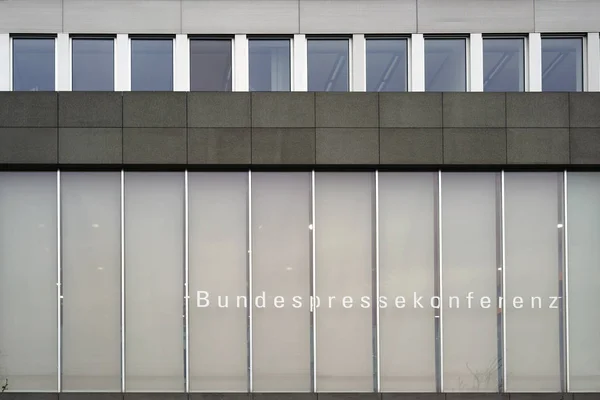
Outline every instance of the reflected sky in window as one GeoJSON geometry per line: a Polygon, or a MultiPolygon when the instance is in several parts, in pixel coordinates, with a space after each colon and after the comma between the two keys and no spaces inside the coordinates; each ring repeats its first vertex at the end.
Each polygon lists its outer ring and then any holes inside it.
{"type": "Polygon", "coordinates": [[[484,38],[483,44],[484,84],[484,91],[489,92],[515,92],[524,90],[524,39],[520,38],[484,38]]]}
{"type": "Polygon", "coordinates": [[[13,38],[13,91],[55,91],[55,38],[13,38]]]}
{"type": "Polygon", "coordinates": [[[583,65],[582,48],[583,44],[581,38],[542,38],[542,91],[581,91],[583,86],[583,65]]]}
{"type": "Polygon", "coordinates": [[[407,41],[404,39],[368,39],[366,42],[366,67],[367,91],[380,92],[392,91],[397,92],[407,91],[407,41]]]}
{"type": "Polygon", "coordinates": [[[73,39],[72,44],[72,66],[73,70],[72,91],[110,91],[114,90],[114,41],[112,38],[102,39],[97,38],[95,39],[73,39]]]}
{"type": "Polygon", "coordinates": [[[451,39],[442,38],[438,39],[425,39],[425,67],[426,91],[448,92],[453,91],[466,91],[466,44],[465,39],[451,39]]]}
{"type": "Polygon", "coordinates": [[[349,90],[349,43],[347,39],[334,39],[330,40],[318,39],[308,40],[307,46],[308,48],[308,91],[335,91],[344,92],[349,90]]]}

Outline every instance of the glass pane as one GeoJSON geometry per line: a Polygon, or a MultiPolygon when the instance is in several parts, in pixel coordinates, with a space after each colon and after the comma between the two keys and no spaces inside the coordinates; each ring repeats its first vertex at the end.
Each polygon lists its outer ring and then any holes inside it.
{"type": "Polygon", "coordinates": [[[344,92],[349,90],[349,41],[344,39],[328,40],[315,40],[307,41],[308,63],[308,91],[340,91],[344,92]]]}
{"type": "Polygon", "coordinates": [[[437,173],[411,173],[381,172],[379,176],[380,284],[380,341],[381,389],[387,392],[432,392],[436,390],[435,329],[434,309],[429,306],[429,300],[434,294],[435,252],[435,212],[434,191],[437,173]],[[413,304],[421,295],[423,308],[413,304]]]}
{"type": "Polygon", "coordinates": [[[66,172],[61,174],[61,210],[63,305],[62,335],[62,379],[63,391],[108,391],[119,392],[121,387],[121,351],[120,320],[121,316],[120,295],[121,280],[120,201],[120,172],[66,172]]]}
{"type": "Polygon", "coordinates": [[[317,374],[317,390],[323,392],[373,391],[373,324],[371,303],[372,290],[373,240],[373,202],[374,178],[372,173],[324,173],[316,173],[315,191],[316,225],[316,293],[321,303],[316,312],[317,374]],[[363,302],[362,296],[367,296],[368,302],[363,302]]]}
{"type": "Polygon", "coordinates": [[[246,392],[248,387],[247,362],[247,304],[247,268],[248,246],[247,230],[248,222],[248,174],[243,172],[191,172],[188,177],[189,205],[189,250],[190,318],[189,332],[190,336],[190,383],[192,391],[223,392],[239,391],[246,392]]]}
{"type": "Polygon", "coordinates": [[[55,172],[0,172],[0,375],[8,379],[11,391],[44,391],[53,392],[57,390],[58,337],[57,308],[57,181],[55,172]]]}
{"type": "Polygon", "coordinates": [[[466,43],[464,39],[425,39],[425,69],[426,91],[446,92],[455,91],[466,91],[466,43]]]}
{"type": "Polygon", "coordinates": [[[255,391],[295,392],[311,390],[310,347],[310,316],[309,309],[311,258],[310,201],[311,173],[252,173],[253,284],[254,296],[264,296],[266,300],[265,307],[253,307],[253,375],[255,391]],[[295,296],[299,296],[300,305],[293,301],[295,296]]]}
{"type": "Polygon", "coordinates": [[[444,392],[498,392],[498,339],[497,274],[496,173],[443,173],[442,178],[442,219],[443,313],[443,350],[444,392]],[[473,300],[467,298],[470,292],[473,300]]]}
{"type": "Polygon", "coordinates": [[[484,85],[484,90],[488,92],[499,92],[524,91],[524,40],[519,38],[513,39],[487,38],[483,40],[484,85]]]}
{"type": "Polygon", "coordinates": [[[114,39],[73,39],[72,44],[72,72],[73,76],[72,87],[72,91],[110,91],[114,90],[114,52],[113,54],[114,43],[114,39]]]}
{"type": "Polygon", "coordinates": [[[371,39],[366,41],[366,69],[367,91],[383,92],[386,91],[396,91],[398,92],[407,91],[407,41],[404,39],[371,39]]]}
{"type": "Polygon", "coordinates": [[[190,84],[191,91],[232,91],[232,57],[231,40],[204,40],[194,39],[190,41],[190,84]]]}
{"type": "Polygon", "coordinates": [[[126,356],[126,391],[184,391],[183,365],[184,343],[183,313],[184,259],[184,178],[182,173],[158,172],[126,172],[125,177],[125,248],[126,356]]]}
{"type": "Polygon", "coordinates": [[[13,41],[13,91],[55,91],[55,39],[51,38],[15,38],[13,41]]]}
{"type": "Polygon", "coordinates": [[[557,308],[552,308],[553,298],[559,296],[559,173],[505,173],[505,286],[506,356],[507,380],[506,385],[507,391],[516,392],[555,392],[560,391],[560,342],[558,301],[554,304],[557,308]]]}
{"type": "Polygon", "coordinates": [[[290,40],[249,40],[249,73],[250,91],[290,91],[290,40]]]}
{"type": "Polygon", "coordinates": [[[600,207],[600,174],[593,172],[574,172],[568,174],[568,236],[569,274],[568,279],[569,289],[568,293],[569,321],[570,370],[570,387],[572,391],[591,392],[600,392],[600,312],[597,306],[600,302],[600,248],[600,207]]]}
{"type": "Polygon", "coordinates": [[[583,83],[583,65],[582,48],[583,44],[581,38],[542,38],[542,91],[582,91],[583,83]]]}
{"type": "Polygon", "coordinates": [[[131,91],[173,91],[173,40],[169,39],[133,39],[131,42],[131,91]]]}

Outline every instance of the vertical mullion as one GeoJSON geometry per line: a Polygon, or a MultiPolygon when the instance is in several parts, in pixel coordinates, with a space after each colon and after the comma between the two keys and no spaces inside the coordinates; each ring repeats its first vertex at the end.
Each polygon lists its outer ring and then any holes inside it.
{"type": "Polygon", "coordinates": [[[501,171],[501,222],[502,258],[502,299],[504,304],[502,304],[502,375],[502,388],[504,392],[507,392],[507,375],[506,352],[507,347],[506,340],[506,316],[507,314],[504,306],[506,302],[506,245],[505,234],[506,230],[505,225],[506,218],[505,217],[505,172],[501,171]]]}
{"type": "Polygon", "coordinates": [[[565,371],[566,383],[565,391],[569,392],[571,388],[570,381],[570,354],[569,347],[570,343],[569,336],[569,308],[568,304],[569,298],[569,255],[568,251],[569,247],[568,234],[568,174],[566,170],[564,171],[563,190],[564,199],[563,201],[564,213],[563,217],[564,243],[564,301],[563,299],[565,314],[565,338],[564,342],[565,350],[565,361],[566,367],[565,371]]]}
{"type": "Polygon", "coordinates": [[[125,179],[124,170],[121,170],[120,195],[120,223],[121,245],[121,287],[120,291],[121,299],[121,374],[121,392],[126,392],[126,377],[125,373],[126,369],[125,360],[126,351],[125,342],[125,215],[124,217],[125,205],[124,181],[125,179]]]}
{"type": "Polygon", "coordinates": [[[317,363],[316,320],[316,238],[315,193],[315,173],[314,169],[311,173],[311,254],[311,276],[310,299],[311,329],[311,374],[312,392],[317,392],[317,363]]]}
{"type": "Polygon", "coordinates": [[[559,300],[559,342],[560,376],[560,387],[562,392],[566,392],[566,349],[567,345],[566,340],[566,328],[565,323],[566,319],[565,286],[565,281],[566,265],[565,267],[566,257],[565,224],[565,213],[566,211],[565,196],[566,191],[565,172],[559,174],[558,179],[558,205],[558,237],[559,259],[559,272],[558,270],[559,282],[558,292],[559,300]]]}
{"type": "Polygon", "coordinates": [[[185,312],[184,329],[185,333],[184,354],[185,392],[189,394],[190,388],[189,363],[189,280],[189,188],[188,171],[186,168],[184,175],[184,292],[185,299],[184,302],[185,312]]]}
{"type": "Polygon", "coordinates": [[[375,384],[374,386],[375,392],[380,392],[381,388],[380,358],[380,311],[379,307],[380,287],[380,278],[379,239],[379,172],[377,169],[375,172],[375,247],[375,258],[374,281],[374,296],[373,296],[375,336],[374,344],[375,346],[374,351],[375,361],[374,359],[375,373],[375,384]]]}
{"type": "Polygon", "coordinates": [[[57,373],[57,390],[60,394],[62,390],[62,297],[62,253],[61,248],[62,244],[61,237],[61,173],[59,169],[56,176],[57,200],[57,282],[57,373]]]}
{"type": "Polygon", "coordinates": [[[504,367],[504,320],[505,312],[503,302],[505,301],[504,296],[504,213],[503,171],[497,174],[496,187],[496,192],[497,196],[496,205],[496,216],[497,238],[496,242],[497,256],[497,263],[498,267],[496,284],[497,290],[497,299],[498,303],[497,308],[497,368],[498,390],[499,394],[505,392],[504,367]]]}
{"type": "Polygon", "coordinates": [[[435,203],[435,214],[436,218],[435,225],[435,237],[436,245],[434,250],[435,254],[434,277],[434,296],[439,299],[439,307],[434,309],[435,336],[436,370],[436,392],[443,392],[443,362],[442,309],[442,243],[442,175],[441,170],[438,170],[437,176],[435,181],[436,185],[435,192],[436,196],[435,203]]]}
{"type": "Polygon", "coordinates": [[[248,216],[247,229],[248,235],[247,276],[247,291],[248,305],[247,316],[248,320],[247,324],[248,352],[248,391],[253,393],[253,325],[252,321],[254,300],[253,297],[252,276],[253,272],[252,263],[252,172],[248,170],[248,216]]]}

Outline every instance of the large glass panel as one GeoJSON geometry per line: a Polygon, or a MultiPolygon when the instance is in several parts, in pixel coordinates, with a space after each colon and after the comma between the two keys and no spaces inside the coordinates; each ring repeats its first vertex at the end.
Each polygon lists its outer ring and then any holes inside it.
{"type": "Polygon", "coordinates": [[[505,174],[505,292],[504,307],[506,326],[506,339],[505,343],[507,376],[506,390],[513,392],[553,392],[560,391],[560,342],[559,305],[557,300],[559,285],[559,239],[562,226],[559,222],[559,173],[541,173],[516,172],[505,174]]]}
{"type": "Polygon", "coordinates": [[[542,38],[542,91],[582,91],[583,85],[583,42],[582,38],[542,38]]]}
{"type": "Polygon", "coordinates": [[[120,172],[66,172],[61,174],[62,259],[63,303],[62,338],[62,383],[64,391],[121,391],[120,285],[121,279],[120,210],[120,172]]]}
{"type": "Polygon", "coordinates": [[[308,91],[339,91],[343,92],[349,90],[349,41],[346,39],[312,39],[307,41],[308,63],[308,91]]]}
{"type": "Polygon", "coordinates": [[[398,92],[407,91],[407,39],[368,39],[366,42],[366,67],[367,91],[384,92],[398,92]]]}
{"type": "Polygon", "coordinates": [[[443,302],[443,351],[444,391],[471,392],[498,392],[498,341],[497,272],[496,173],[443,173],[442,181],[442,256],[443,280],[442,284],[443,302]]]}
{"type": "Polygon", "coordinates": [[[189,286],[190,293],[189,326],[190,386],[192,391],[221,392],[246,392],[248,387],[247,307],[252,299],[247,299],[248,215],[248,174],[244,172],[193,172],[188,175],[189,207],[189,286]]]}
{"type": "Polygon", "coordinates": [[[466,91],[466,43],[465,39],[458,38],[454,39],[446,38],[433,39],[432,37],[425,40],[425,87],[426,91],[442,92],[460,91],[466,91]]]}
{"type": "Polygon", "coordinates": [[[184,173],[156,172],[126,172],[125,177],[125,275],[126,391],[162,391],[167,392],[184,390],[183,360],[184,348],[183,310],[184,280],[184,173]]]}
{"type": "Polygon", "coordinates": [[[524,67],[525,63],[524,56],[524,39],[520,38],[485,38],[483,41],[484,85],[484,91],[491,92],[501,92],[524,91],[524,67]]]}
{"type": "Polygon", "coordinates": [[[55,91],[55,38],[14,38],[12,43],[13,47],[13,63],[12,67],[13,75],[13,91],[55,91]]]}
{"type": "Polygon", "coordinates": [[[58,344],[57,293],[57,181],[55,172],[0,172],[0,376],[8,379],[11,391],[57,391],[57,373],[58,344]]]}
{"type": "Polygon", "coordinates": [[[249,75],[250,91],[290,91],[290,40],[249,40],[249,75]]]}
{"type": "Polygon", "coordinates": [[[568,221],[568,253],[569,257],[568,294],[570,366],[570,387],[571,391],[592,392],[600,392],[600,310],[597,306],[600,302],[600,220],[600,174],[596,172],[568,172],[568,221]]]}
{"type": "Polygon", "coordinates": [[[310,316],[309,309],[311,258],[310,202],[311,174],[306,172],[266,173],[252,174],[253,291],[255,296],[264,296],[265,304],[254,305],[253,315],[253,368],[254,390],[260,392],[271,391],[282,392],[311,391],[310,350],[310,316]]]}
{"type": "Polygon", "coordinates": [[[173,91],[173,39],[131,39],[131,91],[173,91]]]}
{"type": "Polygon", "coordinates": [[[372,303],[373,227],[373,201],[374,181],[372,173],[324,173],[316,173],[315,191],[316,261],[316,295],[321,300],[316,312],[317,390],[322,392],[373,391],[373,334],[372,303]]]}
{"type": "Polygon", "coordinates": [[[198,39],[192,39],[190,42],[190,87],[191,91],[232,91],[232,55],[231,40],[227,39],[218,40],[198,39]]]}
{"type": "Polygon", "coordinates": [[[379,176],[379,183],[380,301],[380,345],[381,387],[384,392],[431,392],[436,390],[435,327],[434,311],[429,302],[434,295],[435,253],[435,197],[436,173],[414,173],[382,172],[379,176]]]}
{"type": "Polygon", "coordinates": [[[110,91],[114,90],[114,39],[110,38],[101,39],[99,38],[86,39],[81,38],[72,40],[72,91],[110,91]]]}

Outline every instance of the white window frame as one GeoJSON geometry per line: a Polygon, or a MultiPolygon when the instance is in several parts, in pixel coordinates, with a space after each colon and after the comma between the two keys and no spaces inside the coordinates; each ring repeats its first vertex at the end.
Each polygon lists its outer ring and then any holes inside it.
{"type": "Polygon", "coordinates": [[[54,40],[54,66],[55,70],[54,73],[54,91],[58,91],[58,69],[59,65],[58,60],[58,41],[56,36],[52,35],[46,35],[40,34],[39,36],[35,35],[22,35],[16,34],[14,35],[10,35],[9,40],[9,65],[8,69],[9,73],[8,80],[9,80],[8,91],[14,91],[14,70],[13,63],[14,57],[13,53],[14,49],[14,45],[13,44],[15,39],[50,39],[50,38],[54,40]]]}
{"type": "MultiPolygon", "coordinates": [[[[523,76],[523,90],[515,93],[521,93],[529,91],[529,57],[528,44],[529,40],[527,35],[511,34],[498,34],[500,35],[492,34],[483,34],[482,45],[488,39],[503,39],[507,40],[514,39],[519,39],[523,41],[523,69],[524,67],[523,76]]],[[[484,54],[482,46],[482,58],[484,54]]],[[[485,93],[485,86],[483,86],[483,90],[485,93]]],[[[484,61],[484,58],[481,59],[484,61]]],[[[484,72],[482,69],[482,73],[484,72]]]]}
{"type": "MultiPolygon", "coordinates": [[[[406,35],[391,35],[365,35],[365,55],[364,59],[365,63],[365,91],[368,91],[367,84],[368,83],[366,78],[367,72],[366,61],[367,63],[367,47],[369,41],[386,40],[404,40],[406,43],[406,81],[407,85],[406,87],[406,91],[400,93],[411,92],[411,37],[406,35]]],[[[377,92],[370,92],[373,93],[379,93],[377,92]]]]}
{"type": "Polygon", "coordinates": [[[587,64],[586,62],[588,72],[586,89],[590,92],[596,92],[600,91],[600,34],[597,32],[589,32],[587,35],[587,64]]]}
{"type": "Polygon", "coordinates": [[[117,81],[118,65],[117,60],[117,43],[116,36],[112,35],[70,35],[69,40],[69,67],[70,73],[69,86],[70,84],[69,90],[73,91],[73,41],[80,39],[84,39],[112,40],[113,44],[113,83],[111,91],[117,91],[116,85],[117,81]]]}
{"type": "Polygon", "coordinates": [[[540,47],[540,91],[543,91],[543,66],[542,62],[543,58],[543,39],[581,39],[581,49],[582,53],[581,62],[581,86],[579,92],[586,92],[588,87],[588,58],[587,54],[588,44],[587,35],[580,33],[545,33],[541,34],[540,47]]]}
{"type": "Polygon", "coordinates": [[[176,63],[176,36],[170,35],[159,35],[161,34],[154,35],[148,34],[150,35],[128,34],[128,57],[129,79],[129,90],[132,90],[132,42],[139,39],[142,40],[171,40],[172,44],[172,74],[171,78],[172,80],[172,87],[170,91],[172,92],[176,91],[175,87],[176,63]]]}

